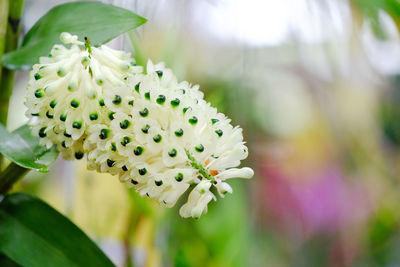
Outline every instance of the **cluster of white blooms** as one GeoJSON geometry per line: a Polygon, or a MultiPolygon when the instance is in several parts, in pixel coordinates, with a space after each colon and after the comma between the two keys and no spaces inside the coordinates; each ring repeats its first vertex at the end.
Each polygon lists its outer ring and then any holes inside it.
{"type": "Polygon", "coordinates": [[[193,86],[187,82],[178,82],[171,70],[164,67],[162,63],[155,65],[149,60],[145,72],[135,65],[129,54],[111,49],[105,46],[98,48],[91,47],[86,41],[84,49],[79,48],[84,44],[78,41],[76,36],[65,33],[60,37],[63,42],[72,44],[70,49],[56,44],[49,56],[40,60],[40,64],[34,66],[29,85],[26,103],[33,132],[41,137],[43,143],[49,146],[55,143],[65,158],[70,158],[74,155],[78,160],[87,154],[88,168],[120,176],[120,180],[135,188],[142,195],[146,195],[169,207],[173,207],[181,195],[191,188],[187,203],[181,207],[180,214],[184,217],[199,217],[207,211],[207,204],[216,197],[210,190],[214,186],[221,197],[233,190],[224,180],[237,177],[250,178],[254,175],[250,168],[236,168],[248,154],[247,148],[244,144],[241,128],[232,126],[229,119],[206,102],[198,86],[193,86]]]}
{"type": "Polygon", "coordinates": [[[77,36],[73,36],[67,33],[63,33],[60,39],[66,44],[72,44],[70,49],[60,45],[55,45],[48,56],[40,58],[40,64],[34,64],[27,90],[26,105],[28,109],[26,114],[30,120],[34,134],[41,136],[41,143],[49,147],[56,144],[63,157],[69,159],[74,157],[80,159],[84,156],[83,143],[86,137],[87,128],[91,125],[102,123],[109,123],[108,115],[103,94],[106,87],[120,86],[128,77],[140,72],[142,67],[136,67],[129,53],[114,50],[104,46],[97,48],[88,46],[86,50],[79,47],[85,44],[77,40],[77,36]]]}

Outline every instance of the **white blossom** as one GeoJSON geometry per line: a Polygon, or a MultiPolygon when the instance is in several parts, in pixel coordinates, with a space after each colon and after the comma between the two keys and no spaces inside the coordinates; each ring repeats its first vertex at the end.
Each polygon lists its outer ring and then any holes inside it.
{"type": "MultiPolygon", "coordinates": [[[[87,156],[91,166],[97,170],[119,175],[121,180],[133,187],[141,194],[157,200],[168,207],[172,207],[184,192],[194,186],[187,203],[181,208],[180,213],[183,217],[198,217],[207,211],[207,203],[216,198],[210,190],[213,186],[222,197],[227,193],[232,193],[232,189],[224,180],[236,177],[250,178],[254,172],[249,168],[235,169],[248,154],[248,150],[244,143],[241,128],[232,126],[229,119],[207,103],[203,98],[198,86],[193,86],[186,82],[179,83],[170,70],[165,68],[163,64],[154,65],[150,60],[146,68],[146,74],[137,74],[128,79],[126,85],[105,91],[120,94],[125,102],[125,97],[133,98],[132,105],[116,105],[106,101],[107,108],[115,112],[114,119],[107,125],[93,125],[88,128],[87,147],[94,147],[87,156]],[[102,131],[107,131],[107,137],[103,139],[102,131]]],[[[110,93],[109,100],[114,96],[110,93]]]]}
{"type": "Polygon", "coordinates": [[[40,64],[34,65],[27,91],[26,104],[33,132],[41,137],[41,143],[49,146],[56,144],[64,158],[82,158],[86,153],[88,169],[120,176],[120,180],[136,190],[139,194],[156,200],[167,207],[172,207],[186,191],[191,190],[186,204],[180,208],[181,217],[198,217],[207,212],[208,203],[217,197],[211,192],[213,186],[221,197],[233,192],[226,180],[234,177],[251,178],[254,174],[250,168],[237,168],[248,155],[241,128],[232,126],[229,119],[205,101],[198,85],[178,81],[173,72],[162,63],[154,64],[149,61],[144,72],[127,53],[102,46],[98,48],[91,47],[87,40],[83,44],[78,38],[67,33],[63,33],[60,38],[66,44],[71,44],[70,48],[56,44],[48,57],[41,57],[40,64]]]}
{"type": "Polygon", "coordinates": [[[108,111],[105,107],[103,94],[105,87],[120,86],[129,76],[141,71],[129,54],[121,51],[114,50],[106,46],[83,48],[83,42],[78,41],[77,37],[67,33],[62,33],[60,39],[66,44],[73,44],[70,48],[60,45],[54,45],[48,57],[40,57],[40,63],[33,66],[28,84],[25,104],[28,109],[26,113],[34,133],[41,137],[41,143],[49,147],[55,144],[65,158],[75,158],[79,159],[84,156],[83,141],[86,137],[86,130],[89,125],[96,125],[100,123],[108,123],[108,111]]]}

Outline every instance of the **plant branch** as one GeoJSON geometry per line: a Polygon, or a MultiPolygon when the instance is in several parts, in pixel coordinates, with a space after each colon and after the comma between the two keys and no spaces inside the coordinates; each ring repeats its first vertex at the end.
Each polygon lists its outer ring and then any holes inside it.
{"type": "MultiPolygon", "coordinates": [[[[4,52],[6,53],[14,50],[17,48],[20,31],[20,21],[24,0],[9,0],[9,5],[8,20],[6,32],[5,41],[4,52]]],[[[9,103],[9,100],[11,95],[13,86],[15,71],[10,70],[2,67],[1,81],[0,88],[0,123],[6,126],[9,103]]],[[[6,0],[0,0],[1,2],[6,0]]]]}
{"type": "Polygon", "coordinates": [[[24,168],[12,162],[8,165],[6,169],[0,173],[0,195],[5,195],[11,189],[13,185],[21,179],[29,170],[29,169],[24,168]]]}
{"type": "MultiPolygon", "coordinates": [[[[5,49],[6,32],[7,28],[8,9],[9,11],[8,4],[8,0],[0,0],[0,63],[5,49]]],[[[1,71],[0,73],[0,82],[1,80],[1,71]]]]}
{"type": "MultiPolygon", "coordinates": [[[[0,0],[0,61],[3,54],[12,51],[16,49],[18,45],[18,41],[20,33],[20,20],[23,8],[24,0],[0,0]]],[[[9,70],[2,66],[0,76],[0,123],[7,126],[7,120],[9,104],[9,100],[12,92],[14,80],[15,71],[9,70]]],[[[0,154],[0,170],[2,166],[3,159],[0,154]]]]}

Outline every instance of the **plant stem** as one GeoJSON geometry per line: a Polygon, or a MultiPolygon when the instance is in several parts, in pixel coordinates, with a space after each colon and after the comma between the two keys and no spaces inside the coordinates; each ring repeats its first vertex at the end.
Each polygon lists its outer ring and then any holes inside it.
{"type": "Polygon", "coordinates": [[[139,218],[140,214],[135,210],[134,205],[131,201],[130,204],[130,210],[128,220],[127,218],[126,232],[124,235],[125,237],[123,241],[124,247],[124,252],[125,262],[124,266],[127,267],[134,267],[134,264],[132,256],[132,248],[131,241],[133,233],[139,220],[139,218]]]}
{"type": "MultiPolygon", "coordinates": [[[[0,60],[1,60],[3,52],[6,53],[12,51],[16,49],[18,45],[18,41],[20,33],[20,20],[23,8],[24,0],[0,0],[0,44],[0,60]],[[5,31],[5,37],[3,36],[5,31]]],[[[7,120],[9,104],[9,100],[11,95],[13,86],[15,71],[10,70],[2,67],[0,77],[0,123],[6,126],[7,124],[7,120]]],[[[3,159],[0,154],[0,170],[2,166],[3,159]]]]}
{"type": "Polygon", "coordinates": [[[21,179],[28,171],[28,169],[22,167],[14,163],[10,163],[4,171],[0,173],[0,195],[4,195],[11,189],[13,185],[21,179]]]}
{"type": "MultiPolygon", "coordinates": [[[[5,47],[6,33],[7,27],[8,9],[9,11],[8,4],[8,0],[0,0],[0,61],[1,61],[3,53],[4,53],[5,47]]],[[[0,82],[1,80],[1,71],[0,73],[0,82]]]]}
{"type": "MultiPolygon", "coordinates": [[[[8,0],[0,0],[0,64],[2,59],[2,58],[5,48],[6,33],[7,27],[6,28],[7,23],[8,13],[9,8],[8,7],[8,0]]],[[[0,172],[1,170],[2,165],[3,161],[3,158],[1,154],[0,155],[0,172]]],[[[0,83],[1,85],[2,75],[2,71],[0,71],[0,83]]],[[[2,111],[0,111],[0,116],[3,116],[2,111]]],[[[1,96],[1,90],[0,92],[0,98],[1,96]]]]}
{"type": "MultiPolygon", "coordinates": [[[[6,53],[14,50],[17,48],[20,31],[20,21],[24,0],[9,0],[9,6],[8,19],[4,51],[6,53]]],[[[2,67],[1,81],[0,88],[0,123],[6,126],[9,103],[9,100],[11,95],[13,86],[15,71],[7,69],[2,67]]],[[[6,0],[0,0],[1,2],[6,0]]]]}

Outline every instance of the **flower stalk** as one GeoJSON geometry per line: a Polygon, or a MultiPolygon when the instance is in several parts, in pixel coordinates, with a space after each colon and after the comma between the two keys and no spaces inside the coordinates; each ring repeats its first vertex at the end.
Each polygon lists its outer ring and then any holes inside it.
{"type": "Polygon", "coordinates": [[[28,169],[22,167],[14,163],[10,163],[5,170],[0,173],[0,195],[4,195],[8,193],[8,192],[16,182],[17,182],[22,178],[23,178],[28,171],[28,169]]]}
{"type": "MultiPolygon", "coordinates": [[[[8,5],[8,0],[1,0],[0,3],[0,59],[1,61],[2,57],[5,47],[6,37],[7,26],[8,10],[9,10],[8,5]]],[[[1,71],[0,73],[0,81],[1,79],[1,71]]]]}
{"type": "MultiPolygon", "coordinates": [[[[20,33],[20,20],[23,8],[24,0],[0,0],[0,16],[1,20],[0,27],[0,61],[3,54],[12,51],[16,49],[18,45],[18,41],[20,33]]],[[[15,71],[2,67],[0,77],[0,123],[6,126],[9,105],[9,101],[11,96],[14,81],[15,71]]],[[[3,158],[0,154],[0,170],[3,162],[3,158]]]]}
{"type": "MultiPolygon", "coordinates": [[[[9,9],[8,16],[8,23],[2,25],[1,27],[7,26],[6,30],[4,46],[4,53],[6,53],[14,50],[17,48],[20,31],[20,20],[23,8],[24,0],[9,0],[8,9],[9,9]]],[[[1,73],[0,100],[0,123],[6,125],[9,104],[9,100],[11,95],[13,86],[15,71],[2,67],[1,73]]],[[[3,0],[2,0],[2,2],[8,2],[3,0]]],[[[2,29],[0,29],[1,34],[2,29]]],[[[3,16],[3,14],[0,15],[3,16]]]]}

